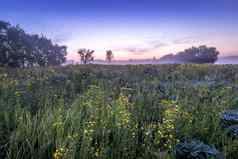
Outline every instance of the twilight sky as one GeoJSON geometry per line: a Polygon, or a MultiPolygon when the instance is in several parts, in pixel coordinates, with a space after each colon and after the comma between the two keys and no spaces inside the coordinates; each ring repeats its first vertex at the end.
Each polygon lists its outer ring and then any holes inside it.
{"type": "Polygon", "coordinates": [[[137,59],[157,57],[170,53],[175,53],[191,46],[196,46],[204,44],[217,47],[222,56],[231,55],[238,55],[238,0],[40,0],[36,1],[30,0],[0,0],[0,20],[7,21],[14,25],[18,24],[28,32],[33,33],[43,34],[50,38],[55,42],[67,45],[69,54],[67,59],[80,59],[76,53],[79,48],[85,48],[94,49],[96,58],[105,59],[105,51],[109,49],[113,50],[116,59],[137,59]]]}

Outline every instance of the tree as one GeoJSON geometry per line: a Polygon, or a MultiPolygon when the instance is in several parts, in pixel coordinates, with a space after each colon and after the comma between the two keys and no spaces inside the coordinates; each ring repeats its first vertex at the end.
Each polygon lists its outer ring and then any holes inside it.
{"type": "Polygon", "coordinates": [[[111,50],[107,50],[106,53],[106,61],[111,62],[113,58],[114,58],[113,53],[111,50]]]}
{"type": "Polygon", "coordinates": [[[218,58],[219,53],[216,49],[215,47],[208,47],[205,45],[204,45],[197,47],[193,47],[185,50],[185,51],[180,53],[177,55],[175,55],[179,57],[177,58],[183,59],[185,62],[190,63],[215,63],[218,58]]]}
{"type": "Polygon", "coordinates": [[[217,61],[219,53],[215,47],[208,47],[205,45],[201,45],[203,46],[196,47],[192,47],[188,49],[186,49],[182,52],[180,52],[174,55],[172,54],[166,55],[159,59],[162,61],[166,60],[167,61],[173,61],[177,63],[196,63],[200,64],[205,63],[214,63],[217,61]]]}
{"type": "Polygon", "coordinates": [[[27,67],[40,66],[59,65],[65,62],[66,58],[65,57],[67,54],[67,50],[66,46],[60,46],[56,44],[53,44],[51,40],[43,36],[36,35],[32,35],[25,33],[25,31],[18,26],[12,26],[8,23],[0,20],[0,66],[15,67],[21,67],[19,68],[27,67]]]}
{"type": "Polygon", "coordinates": [[[94,61],[94,57],[93,56],[94,50],[86,49],[79,49],[78,52],[79,56],[80,54],[80,59],[82,64],[87,64],[93,61],[94,61]]]}

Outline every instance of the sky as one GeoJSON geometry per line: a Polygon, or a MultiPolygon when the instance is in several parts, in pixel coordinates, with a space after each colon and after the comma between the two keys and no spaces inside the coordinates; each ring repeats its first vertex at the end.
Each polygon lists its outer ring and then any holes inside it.
{"type": "Polygon", "coordinates": [[[81,48],[94,49],[95,59],[105,59],[105,54],[106,50],[112,50],[117,60],[158,58],[169,53],[176,53],[192,46],[206,45],[215,47],[221,52],[220,56],[238,55],[238,0],[40,0],[36,1],[30,0],[0,0],[0,19],[9,22],[14,25],[18,24],[27,32],[32,33],[42,34],[50,38],[56,43],[68,46],[68,60],[80,60],[77,54],[77,50],[81,48]]]}

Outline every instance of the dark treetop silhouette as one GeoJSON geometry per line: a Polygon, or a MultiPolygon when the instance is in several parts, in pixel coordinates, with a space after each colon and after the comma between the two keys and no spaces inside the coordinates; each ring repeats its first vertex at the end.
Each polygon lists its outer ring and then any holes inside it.
{"type": "Polygon", "coordinates": [[[181,63],[196,63],[200,64],[205,63],[214,63],[217,61],[219,53],[215,47],[208,47],[205,45],[201,45],[203,46],[196,47],[192,47],[176,54],[170,54],[166,55],[161,58],[160,59],[161,62],[181,63]]]}
{"type": "Polygon", "coordinates": [[[57,44],[53,44],[51,40],[46,38],[42,34],[41,36],[37,35],[32,35],[25,33],[25,31],[18,26],[12,26],[8,23],[0,20],[0,66],[13,67],[19,67],[21,68],[37,66],[52,66],[59,65],[65,62],[66,58],[65,57],[67,53],[67,47],[58,45],[57,44]]]}
{"type": "Polygon", "coordinates": [[[107,50],[106,53],[106,61],[111,62],[114,57],[113,52],[111,50],[107,50]]]}
{"type": "Polygon", "coordinates": [[[88,64],[93,61],[94,61],[94,57],[93,56],[94,50],[86,49],[79,49],[78,52],[79,56],[80,54],[80,59],[82,64],[88,64]]]}

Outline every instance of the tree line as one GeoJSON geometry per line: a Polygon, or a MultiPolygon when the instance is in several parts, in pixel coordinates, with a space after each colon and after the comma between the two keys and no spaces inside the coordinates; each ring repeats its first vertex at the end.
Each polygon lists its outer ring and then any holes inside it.
{"type": "Polygon", "coordinates": [[[32,34],[32,35],[27,33],[21,28],[17,25],[18,26],[13,26],[6,22],[0,20],[0,67],[6,67],[23,68],[37,66],[52,66],[59,65],[65,62],[67,53],[67,46],[61,46],[57,44],[53,44],[51,40],[42,35],[32,34]]]}
{"type": "MultiPolygon", "coordinates": [[[[186,49],[183,51],[176,54],[168,54],[162,57],[158,60],[158,62],[171,63],[195,63],[199,64],[206,63],[214,63],[216,62],[218,58],[219,52],[215,47],[209,47],[205,45],[202,45],[198,47],[193,47],[186,49]]],[[[78,52],[79,56],[80,54],[81,64],[87,64],[91,63],[94,59],[93,55],[94,51],[95,50],[85,49],[80,49],[78,52]]],[[[106,51],[106,61],[111,62],[114,57],[114,56],[111,50],[107,50],[109,51],[106,51]]],[[[156,60],[155,56],[154,58],[153,56],[153,60],[156,60]]]]}
{"type": "Polygon", "coordinates": [[[199,64],[206,63],[214,63],[216,62],[218,58],[219,52],[215,47],[208,47],[205,45],[201,45],[203,46],[196,47],[192,47],[176,54],[170,54],[166,55],[161,58],[160,57],[160,61],[170,62],[177,63],[195,63],[199,64]]]}

